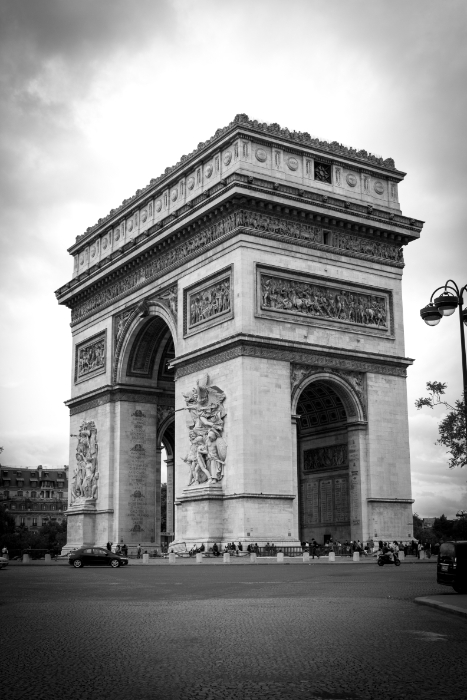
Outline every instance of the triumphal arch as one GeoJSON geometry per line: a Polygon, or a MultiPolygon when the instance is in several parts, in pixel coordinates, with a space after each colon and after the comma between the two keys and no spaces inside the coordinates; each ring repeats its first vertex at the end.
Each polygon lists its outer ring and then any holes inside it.
{"type": "Polygon", "coordinates": [[[405,539],[412,535],[411,493],[405,372],[412,361],[405,357],[401,288],[404,246],[419,237],[423,222],[401,215],[398,188],[405,175],[393,163],[371,154],[237,115],[231,123],[80,235],[69,251],[74,261],[73,279],[56,292],[59,303],[70,307],[73,347],[70,408],[70,483],[67,548],[110,541],[153,548],[161,543],[161,453],[167,460],[167,535],[187,544],[238,541],[292,545],[311,539],[405,539]]]}

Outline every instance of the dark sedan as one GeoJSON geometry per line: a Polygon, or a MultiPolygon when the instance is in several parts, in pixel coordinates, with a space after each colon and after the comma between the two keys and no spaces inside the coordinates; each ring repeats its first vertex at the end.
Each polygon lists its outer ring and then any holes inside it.
{"type": "Polygon", "coordinates": [[[76,568],[80,568],[83,566],[110,566],[114,568],[125,565],[128,565],[128,558],[113,553],[102,547],[83,547],[72,552],[69,556],[69,564],[76,568]]]}

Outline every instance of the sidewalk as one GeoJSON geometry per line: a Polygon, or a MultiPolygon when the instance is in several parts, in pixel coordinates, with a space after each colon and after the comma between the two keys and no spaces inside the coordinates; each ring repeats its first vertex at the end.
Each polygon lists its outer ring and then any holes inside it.
{"type": "Polygon", "coordinates": [[[467,619],[467,595],[456,594],[455,592],[447,592],[443,594],[426,597],[415,598],[414,600],[417,604],[431,607],[447,613],[458,615],[467,619]]]}
{"type": "MultiPolygon", "coordinates": [[[[314,559],[310,558],[309,562],[303,562],[302,556],[296,557],[285,557],[283,564],[278,564],[275,556],[271,557],[258,557],[255,564],[251,565],[268,565],[275,564],[279,566],[288,565],[332,565],[336,564],[357,565],[376,565],[376,558],[372,556],[362,557],[359,562],[354,562],[351,557],[342,557],[336,556],[335,562],[329,562],[327,556],[314,559]]],[[[9,560],[9,566],[18,566],[22,567],[33,566],[53,566],[68,565],[68,557],[62,557],[57,560],[53,560],[49,563],[44,560],[32,560],[28,563],[24,563],[20,560],[9,560]]],[[[129,566],[158,565],[171,565],[167,558],[158,557],[156,558],[150,558],[148,564],[144,564],[143,559],[129,559],[129,566]]],[[[423,565],[432,564],[436,564],[436,556],[430,559],[420,560],[414,556],[410,556],[401,562],[402,566],[409,564],[423,565]]],[[[250,565],[250,559],[248,555],[239,557],[232,555],[230,559],[230,565],[250,565]]],[[[223,556],[216,557],[204,557],[201,565],[224,565],[223,556]]],[[[197,565],[196,557],[177,557],[174,565],[197,565]]]]}

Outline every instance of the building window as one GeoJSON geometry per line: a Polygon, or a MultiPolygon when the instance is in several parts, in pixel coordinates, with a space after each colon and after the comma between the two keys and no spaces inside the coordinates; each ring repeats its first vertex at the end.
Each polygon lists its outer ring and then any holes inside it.
{"type": "Polygon", "coordinates": [[[8,471],[4,471],[6,470],[2,471],[2,475],[5,477],[6,476],[8,476],[8,471]]]}
{"type": "Polygon", "coordinates": [[[50,510],[55,510],[55,505],[51,504],[53,505],[50,505],[50,510]]]}
{"type": "Polygon", "coordinates": [[[17,496],[20,497],[24,496],[23,495],[23,492],[20,490],[17,491],[17,496]]]}
{"type": "Polygon", "coordinates": [[[58,494],[58,497],[61,501],[63,498],[63,492],[60,491],[58,494]]]}
{"type": "Polygon", "coordinates": [[[25,519],[26,518],[22,517],[20,519],[20,525],[24,526],[25,524],[25,519]]]}
{"type": "Polygon", "coordinates": [[[4,496],[6,499],[9,498],[9,491],[5,490],[7,491],[4,491],[4,496]]]}
{"type": "Polygon", "coordinates": [[[11,504],[11,509],[14,509],[12,510],[16,509],[16,505],[15,504],[11,504]]]}
{"type": "Polygon", "coordinates": [[[32,524],[33,526],[37,526],[37,518],[33,518],[32,520],[32,524]]]}
{"type": "Polygon", "coordinates": [[[32,491],[31,494],[31,498],[35,499],[36,497],[37,499],[37,495],[36,491],[32,491]]]}
{"type": "Polygon", "coordinates": [[[41,506],[42,510],[47,510],[47,506],[48,505],[44,504],[41,506]]]}
{"type": "Polygon", "coordinates": [[[25,510],[25,504],[20,504],[19,509],[24,510],[25,510]]]}

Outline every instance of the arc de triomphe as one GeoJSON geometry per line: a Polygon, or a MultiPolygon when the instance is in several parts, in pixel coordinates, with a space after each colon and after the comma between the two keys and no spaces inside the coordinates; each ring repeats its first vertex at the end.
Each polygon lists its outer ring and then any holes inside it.
{"type": "Polygon", "coordinates": [[[161,543],[161,450],[167,453],[167,534],[186,544],[237,541],[293,545],[309,539],[406,539],[413,534],[405,371],[412,361],[405,357],[401,289],[404,246],[419,237],[423,222],[401,215],[397,187],[404,177],[391,160],[248,119],[240,114],[233,121],[86,231],[69,250],[74,260],[73,278],[56,292],[59,303],[71,307],[73,344],[70,447],[70,483],[67,548],[110,541],[153,548],[161,543]]]}

